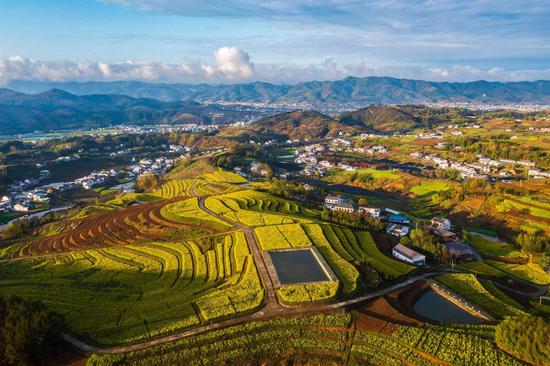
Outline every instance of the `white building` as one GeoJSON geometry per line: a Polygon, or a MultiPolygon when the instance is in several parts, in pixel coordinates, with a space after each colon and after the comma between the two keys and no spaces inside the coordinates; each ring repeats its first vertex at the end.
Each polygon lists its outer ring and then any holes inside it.
{"type": "Polygon", "coordinates": [[[401,244],[397,244],[392,250],[392,253],[394,257],[409,263],[416,265],[425,265],[426,261],[426,257],[407,247],[401,244]]]}
{"type": "Polygon", "coordinates": [[[451,228],[451,224],[450,220],[444,218],[434,217],[431,220],[432,229],[433,228],[436,230],[450,230],[451,228]]]}

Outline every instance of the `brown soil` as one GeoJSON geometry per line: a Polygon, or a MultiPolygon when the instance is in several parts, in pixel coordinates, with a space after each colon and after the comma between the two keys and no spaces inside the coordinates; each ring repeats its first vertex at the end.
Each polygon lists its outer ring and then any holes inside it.
{"type": "Polygon", "coordinates": [[[178,197],[171,199],[146,203],[112,211],[93,217],[80,220],[74,228],[56,235],[40,238],[31,242],[12,255],[12,257],[20,257],[38,255],[62,253],[79,250],[131,244],[146,240],[159,240],[171,233],[179,233],[187,231],[199,231],[206,235],[214,233],[213,229],[191,224],[175,222],[163,217],[160,213],[161,208],[167,204],[179,201],[185,198],[178,197]]]}

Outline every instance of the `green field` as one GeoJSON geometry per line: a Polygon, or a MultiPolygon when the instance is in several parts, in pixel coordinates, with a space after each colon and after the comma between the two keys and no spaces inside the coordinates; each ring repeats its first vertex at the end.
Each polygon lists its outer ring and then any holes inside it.
{"type": "Polygon", "coordinates": [[[151,243],[140,245],[82,251],[54,257],[23,260],[0,265],[0,289],[3,294],[12,294],[42,301],[54,310],[64,315],[69,329],[103,344],[115,344],[131,342],[196,325],[203,322],[253,310],[262,304],[264,293],[254,263],[243,234],[239,233],[231,236],[221,236],[210,242],[203,242],[151,243]]]}
{"type": "Polygon", "coordinates": [[[409,191],[417,195],[422,196],[431,194],[436,193],[440,191],[447,190],[449,189],[449,185],[445,182],[433,181],[422,181],[420,184],[411,188],[409,191]]]}
{"type": "Polygon", "coordinates": [[[355,326],[356,313],[334,313],[322,315],[285,317],[269,320],[251,322],[218,330],[138,351],[115,355],[93,355],[88,362],[88,366],[137,365],[229,365],[249,364],[258,365],[339,365],[343,364],[358,365],[383,365],[388,366],[450,364],[462,366],[476,365],[519,366],[524,364],[497,348],[494,342],[494,328],[490,326],[435,326],[431,325],[411,326],[388,323],[385,332],[379,332],[360,329],[355,326]]]}
{"type": "Polygon", "coordinates": [[[502,257],[525,257],[525,255],[520,252],[512,245],[508,243],[501,241],[500,242],[496,241],[490,240],[481,236],[475,235],[471,235],[469,242],[480,254],[489,256],[502,257]]]}
{"type": "Polygon", "coordinates": [[[537,284],[544,285],[550,284],[550,275],[537,265],[533,263],[521,264],[514,264],[506,263],[495,261],[487,261],[487,263],[496,268],[511,275],[537,284]]]}
{"type": "Polygon", "coordinates": [[[508,316],[519,315],[523,313],[520,309],[514,306],[515,303],[511,299],[503,301],[502,299],[507,299],[507,297],[495,287],[491,285],[487,288],[472,274],[446,274],[435,278],[444,285],[460,294],[470,301],[476,304],[487,311],[493,316],[497,318],[501,318],[508,316]]]}

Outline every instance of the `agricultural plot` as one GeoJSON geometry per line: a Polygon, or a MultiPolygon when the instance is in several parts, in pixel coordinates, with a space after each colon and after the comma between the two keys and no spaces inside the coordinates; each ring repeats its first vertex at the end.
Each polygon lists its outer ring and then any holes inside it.
{"type": "Polygon", "coordinates": [[[230,327],[175,341],[167,344],[125,354],[113,355],[93,355],[88,364],[90,366],[125,365],[138,365],[195,364],[206,365],[239,364],[243,361],[254,364],[286,364],[285,360],[305,360],[313,364],[343,364],[347,363],[357,365],[413,365],[426,366],[435,364],[516,366],[524,365],[495,346],[494,341],[494,329],[489,326],[478,326],[474,328],[465,326],[410,326],[390,324],[381,331],[368,331],[356,328],[353,314],[345,313],[336,313],[323,315],[287,317],[264,321],[258,321],[230,327]]]}
{"type": "Polygon", "coordinates": [[[422,181],[420,184],[411,188],[409,191],[419,196],[429,195],[432,194],[437,193],[444,190],[448,190],[449,186],[447,182],[433,181],[422,181]]]}
{"type": "MultiPolygon", "coordinates": [[[[423,352],[433,357],[432,361],[439,360],[457,365],[497,365],[508,366],[523,365],[523,363],[497,348],[494,342],[494,328],[489,326],[457,326],[449,327],[425,325],[418,327],[400,325],[397,331],[392,335],[392,339],[416,353],[423,352]]],[[[423,364],[430,365],[438,362],[428,362],[423,364]]],[[[422,364],[413,361],[412,364],[422,364]]]]}
{"type": "Polygon", "coordinates": [[[503,263],[503,262],[488,260],[487,263],[492,266],[498,269],[511,275],[527,281],[532,282],[536,284],[545,285],[550,284],[550,275],[541,268],[533,263],[521,264],[503,263]]]}
{"type": "Polygon", "coordinates": [[[161,200],[109,211],[104,214],[78,220],[71,220],[66,230],[54,235],[38,238],[22,246],[16,252],[12,253],[12,257],[20,257],[47,254],[63,253],[85,249],[127,245],[154,240],[173,240],[214,234],[219,232],[220,226],[210,227],[204,223],[177,221],[164,217],[161,211],[166,204],[178,202],[180,198],[169,200],[161,200]]]}
{"type": "Polygon", "coordinates": [[[436,279],[446,286],[450,288],[487,311],[496,318],[502,318],[505,316],[510,316],[519,315],[523,313],[522,311],[512,305],[514,303],[510,301],[503,301],[499,299],[506,296],[493,286],[490,287],[491,292],[483,286],[473,274],[447,274],[446,275],[438,276],[436,279]],[[497,296],[493,295],[494,292],[497,296]]]}
{"type": "Polygon", "coordinates": [[[284,224],[282,225],[278,225],[257,227],[255,230],[255,234],[258,240],[260,245],[263,250],[305,247],[313,245],[312,244],[304,230],[300,224],[284,224]]]}
{"type": "Polygon", "coordinates": [[[469,242],[480,254],[488,256],[503,257],[523,257],[524,255],[519,251],[515,249],[513,245],[502,241],[495,241],[475,234],[471,234],[469,242]]]}
{"type": "Polygon", "coordinates": [[[340,314],[277,318],[272,320],[251,322],[218,330],[172,342],[167,344],[125,354],[117,355],[94,355],[88,363],[89,366],[120,365],[179,365],[183,364],[198,365],[217,365],[242,361],[253,362],[259,364],[261,360],[276,360],[283,357],[280,353],[288,350],[291,355],[304,356],[312,360],[317,356],[323,359],[327,357],[334,361],[339,362],[343,361],[347,338],[347,334],[351,321],[351,314],[340,314]]]}
{"type": "Polygon", "coordinates": [[[262,304],[264,292],[253,260],[243,233],[219,237],[210,240],[173,242],[153,242],[116,248],[93,249],[47,258],[28,259],[0,264],[0,291],[7,295],[12,294],[44,302],[47,306],[63,315],[72,331],[104,344],[117,344],[135,341],[178,330],[204,322],[254,310],[262,304]]]}
{"type": "Polygon", "coordinates": [[[276,225],[305,222],[310,222],[314,220],[317,215],[314,211],[304,208],[293,202],[278,198],[272,196],[264,193],[247,190],[225,194],[207,198],[205,203],[206,207],[214,212],[223,216],[230,220],[252,227],[270,225],[276,225]]]}
{"type": "Polygon", "coordinates": [[[277,295],[282,302],[293,305],[313,303],[321,301],[326,301],[332,299],[336,296],[339,286],[338,282],[324,282],[322,283],[301,284],[295,285],[285,285],[277,290],[277,295]]]}
{"type": "Polygon", "coordinates": [[[180,223],[193,223],[197,225],[204,225],[217,228],[221,230],[229,230],[231,227],[226,223],[207,213],[199,207],[197,196],[189,199],[183,200],[168,204],[162,207],[160,212],[162,216],[172,221],[180,223]]]}

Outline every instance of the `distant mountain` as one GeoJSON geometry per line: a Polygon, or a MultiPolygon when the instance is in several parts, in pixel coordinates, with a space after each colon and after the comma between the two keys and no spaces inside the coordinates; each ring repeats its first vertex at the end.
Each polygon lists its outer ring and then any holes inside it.
{"type": "Polygon", "coordinates": [[[78,96],[59,89],[54,89],[32,95],[15,92],[7,89],[0,89],[0,134],[10,134],[30,132],[37,130],[44,131],[81,128],[93,128],[119,124],[174,124],[189,123],[208,124],[214,122],[232,122],[242,114],[240,110],[230,107],[221,106],[214,104],[206,105],[191,101],[166,102],[145,98],[134,98],[122,95],[92,95],[78,96]]]}
{"type": "Polygon", "coordinates": [[[520,82],[495,82],[479,81],[463,83],[453,82],[435,82],[384,77],[367,77],[361,78],[350,77],[337,81],[316,81],[299,83],[294,85],[282,85],[260,82],[230,85],[190,84],[172,84],[150,83],[134,81],[94,82],[71,82],[63,83],[20,81],[13,81],[7,86],[11,89],[27,93],[36,93],[56,88],[78,95],[99,94],[117,94],[126,95],[136,98],[152,98],[164,101],[193,100],[199,102],[211,102],[306,103],[313,106],[342,104],[359,105],[384,104],[418,104],[451,102],[497,104],[550,104],[550,81],[520,82]]]}

